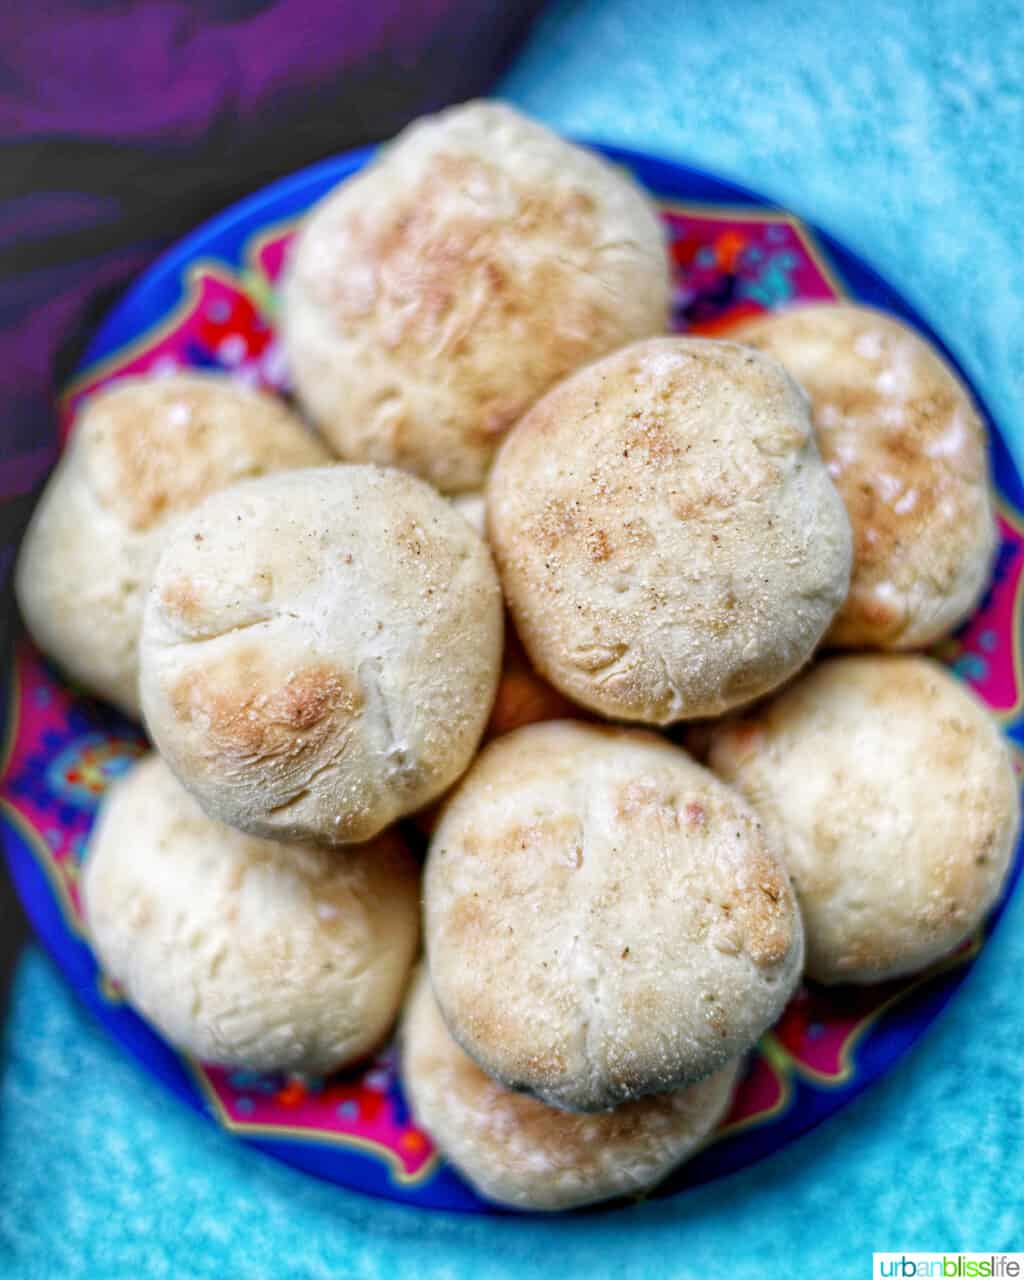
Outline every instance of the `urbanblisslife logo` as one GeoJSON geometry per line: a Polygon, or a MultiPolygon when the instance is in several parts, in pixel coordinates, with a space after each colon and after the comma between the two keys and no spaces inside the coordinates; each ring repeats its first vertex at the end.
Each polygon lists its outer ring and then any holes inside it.
{"type": "Polygon", "coordinates": [[[944,1280],[967,1280],[971,1278],[1007,1278],[1024,1280],[1024,1253],[934,1253],[913,1252],[909,1253],[873,1253],[873,1280],[896,1278],[900,1280],[917,1280],[935,1277],[944,1280]]]}

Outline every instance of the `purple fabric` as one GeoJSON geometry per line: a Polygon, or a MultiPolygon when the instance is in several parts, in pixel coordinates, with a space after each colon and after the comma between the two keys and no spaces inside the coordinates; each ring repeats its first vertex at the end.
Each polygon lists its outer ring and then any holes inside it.
{"type": "Polygon", "coordinates": [[[486,90],[540,5],[538,0],[156,0],[12,0],[0,9],[0,392],[6,410],[0,438],[0,561],[27,515],[28,497],[52,461],[55,437],[53,386],[70,372],[92,325],[124,285],[171,239],[250,189],[332,152],[390,134],[415,115],[486,90]]]}
{"type": "Polygon", "coordinates": [[[315,93],[341,75],[372,65],[385,73],[416,72],[428,48],[441,55],[432,100],[446,101],[463,86],[451,83],[454,66],[476,61],[474,81],[486,84],[497,36],[499,45],[517,5],[440,0],[399,3],[334,2],[295,0],[264,4],[201,3],[194,0],[152,0],[131,4],[91,4],[73,0],[50,0],[44,5],[27,5],[9,16],[5,47],[13,51],[15,77],[0,98],[0,130],[26,137],[50,137],[70,132],[79,137],[147,140],[171,135],[180,146],[202,140],[213,121],[227,114],[240,125],[256,124],[268,109],[286,112],[315,108],[315,93]]]}

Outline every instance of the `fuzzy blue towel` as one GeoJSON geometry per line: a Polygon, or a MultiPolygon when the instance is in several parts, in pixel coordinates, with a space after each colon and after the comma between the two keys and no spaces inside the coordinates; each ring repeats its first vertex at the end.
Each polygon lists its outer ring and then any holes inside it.
{"type": "MultiPolygon", "coordinates": [[[[1024,1017],[1019,987],[1024,965],[1024,898],[1019,894],[964,989],[932,1033],[884,1082],[824,1128],[758,1167],[680,1198],[607,1214],[548,1221],[478,1220],[423,1214],[323,1186],[246,1151],[171,1102],[96,1030],[37,952],[21,963],[0,1055],[0,1276],[7,1278],[188,1277],[192,1280],[385,1277],[614,1276],[619,1280],[677,1277],[867,1276],[873,1249],[1024,1249],[1024,1017]]],[[[562,129],[679,156],[762,189],[836,232],[888,273],[943,334],[985,391],[1002,426],[1024,442],[1022,306],[1024,299],[1024,97],[1024,24],[1018,4],[993,0],[771,0],[575,0],[551,9],[502,86],[503,95],[562,129]]]]}

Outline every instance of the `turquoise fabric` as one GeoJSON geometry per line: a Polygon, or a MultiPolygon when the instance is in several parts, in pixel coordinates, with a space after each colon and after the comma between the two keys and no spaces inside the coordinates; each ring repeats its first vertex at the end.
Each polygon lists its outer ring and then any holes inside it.
{"type": "MultiPolygon", "coordinates": [[[[1024,1249],[1024,1020],[1018,988],[1024,963],[1024,899],[1020,893],[953,1006],[907,1060],[839,1118],[759,1166],[671,1201],[558,1220],[474,1219],[425,1214],[321,1185],[244,1149],[172,1102],[91,1025],[42,955],[31,950],[21,963],[0,1048],[0,1276],[18,1280],[89,1277],[285,1278],[569,1276],[670,1277],[867,1276],[873,1249],[1024,1249]]],[[[1020,312],[1024,291],[1019,213],[1024,204],[1024,25],[1018,5],[989,0],[822,0],[578,0],[552,7],[499,91],[561,129],[680,157],[761,189],[833,230],[887,273],[935,324],[983,388],[1004,428],[1024,442],[1019,396],[1024,383],[1020,312]]]]}

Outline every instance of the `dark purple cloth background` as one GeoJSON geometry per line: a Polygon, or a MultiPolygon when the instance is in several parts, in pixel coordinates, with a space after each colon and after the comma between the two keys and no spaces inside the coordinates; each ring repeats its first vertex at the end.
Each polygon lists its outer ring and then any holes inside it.
{"type": "MultiPolygon", "coordinates": [[[[346,147],[388,136],[418,114],[486,91],[542,2],[535,0],[0,0],[0,473],[0,591],[33,498],[55,455],[54,389],[71,371],[93,326],[122,289],[167,243],[225,205],[272,179],[346,147]]],[[[0,1001],[24,925],[5,877],[0,874],[0,1001]]],[[[12,636],[9,626],[0,626],[0,660],[12,636]]],[[[10,617],[1,594],[2,623],[10,617]]]]}

